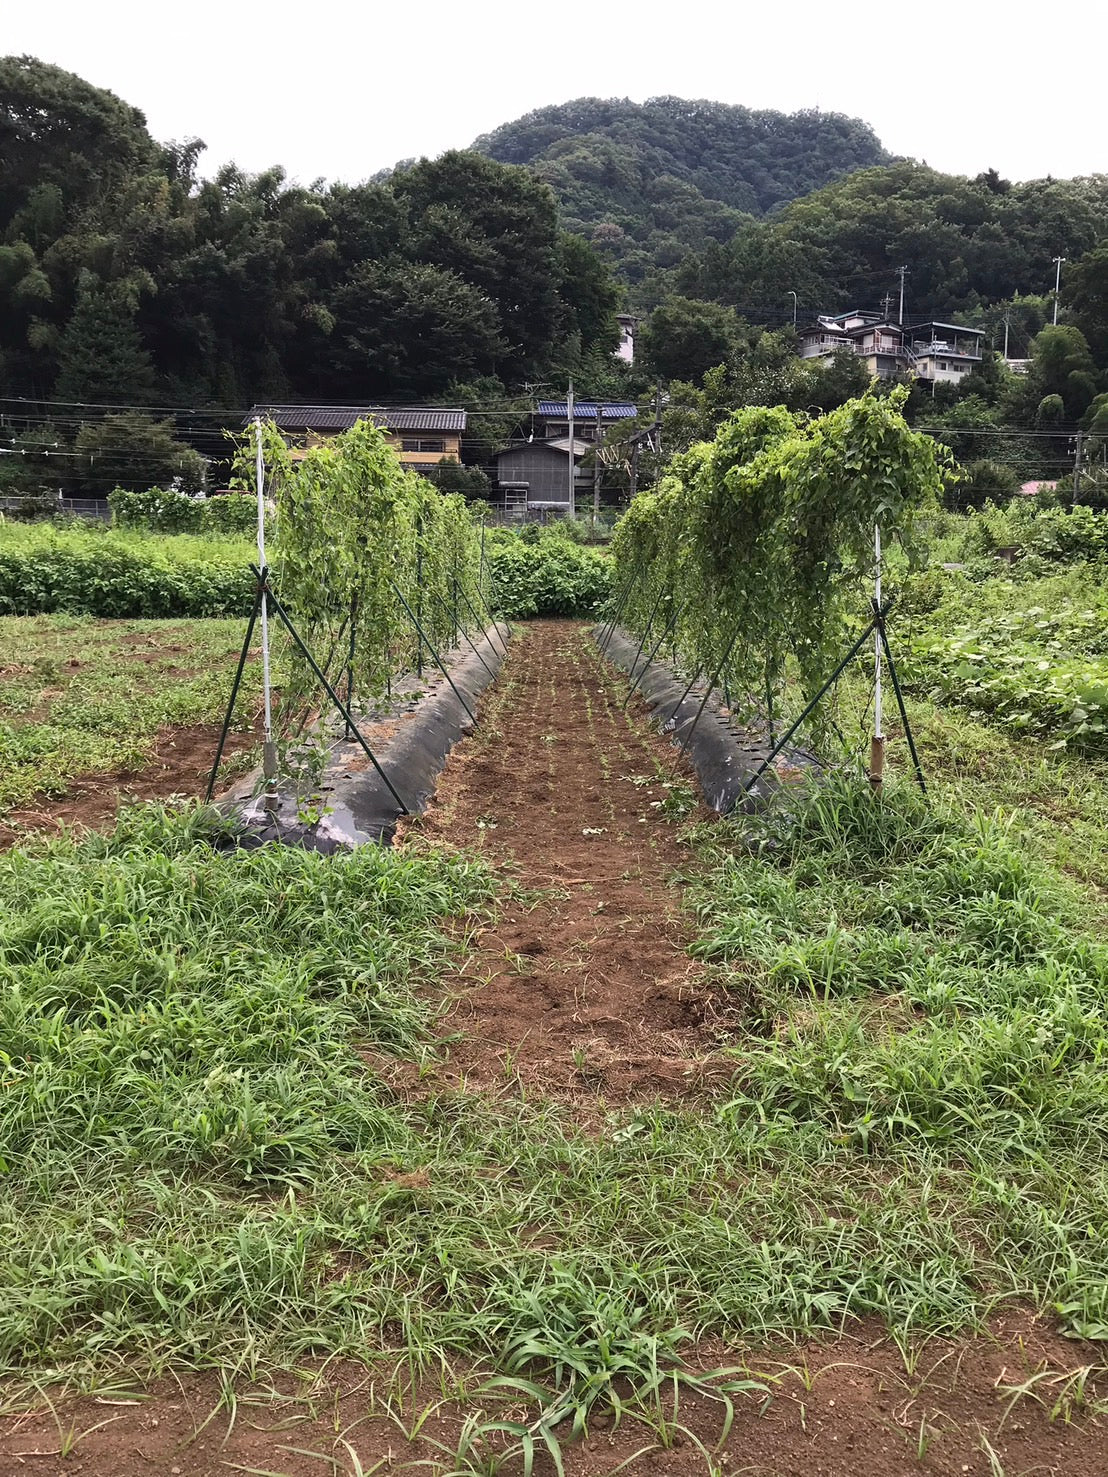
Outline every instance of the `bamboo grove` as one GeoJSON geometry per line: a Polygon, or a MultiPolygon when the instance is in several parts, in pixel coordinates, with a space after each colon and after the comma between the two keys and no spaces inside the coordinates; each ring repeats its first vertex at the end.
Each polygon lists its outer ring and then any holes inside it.
{"type": "MultiPolygon", "coordinates": [[[[425,479],[401,465],[380,428],[362,420],[348,430],[301,454],[292,452],[271,422],[262,426],[267,485],[275,529],[273,577],[280,599],[294,617],[299,634],[326,674],[363,703],[383,696],[399,674],[434,666],[435,654],[447,653],[487,624],[489,599],[480,526],[460,495],[444,495],[425,479]]],[[[304,658],[291,647],[286,654],[288,679],[281,690],[282,729],[287,730],[318,699],[318,686],[304,658]]],[[[252,490],[254,431],[242,438],[236,462],[236,485],[252,490]]]]}
{"type": "Polygon", "coordinates": [[[716,437],[675,458],[655,491],[637,497],[613,538],[619,619],[650,648],[661,641],[689,672],[717,673],[736,717],[749,722],[778,711],[813,698],[848,648],[850,634],[869,617],[876,525],[887,546],[897,540],[913,558],[918,515],[936,502],[948,466],[932,439],[910,430],[901,414],[906,392],[896,388],[888,396],[865,395],[817,418],[794,414],[783,407],[739,409],[722,425],[716,437]]]}

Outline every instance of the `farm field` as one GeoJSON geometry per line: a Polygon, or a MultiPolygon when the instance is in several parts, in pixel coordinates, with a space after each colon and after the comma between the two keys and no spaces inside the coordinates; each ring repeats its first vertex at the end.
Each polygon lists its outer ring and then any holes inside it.
{"type": "Polygon", "coordinates": [[[966,809],[970,799],[1013,804],[1030,761],[1025,738],[1000,735],[990,770],[971,757],[991,731],[950,709],[924,710],[923,744],[942,750],[944,724],[961,724],[962,754],[933,778],[933,807],[896,788],[880,803],[845,781],[753,832],[738,821],[703,825],[668,746],[620,709],[624,689],[574,622],[537,622],[515,643],[477,734],[453,752],[434,808],[396,850],[336,859],[272,848],[237,855],[212,852],[205,820],[137,812],[115,838],[11,853],[0,863],[7,912],[0,936],[9,1060],[1,1130],[8,1298],[0,1312],[0,1351],[8,1371],[0,1452],[70,1451],[74,1471],[226,1472],[489,1471],[521,1472],[533,1444],[536,1471],[720,1473],[1098,1472],[1108,1451],[1099,1417],[1105,1320],[1103,1019],[1107,972],[1101,903],[1020,838],[1028,812],[1002,824],[966,809]],[[65,1372],[85,1396],[37,1392],[49,1371],[65,1372]]]}
{"type": "MultiPolygon", "coordinates": [[[[242,640],[243,622],[230,620],[106,620],[61,614],[0,618],[0,828],[8,838],[61,820],[89,825],[109,824],[122,798],[196,797],[207,780],[242,640]]],[[[245,698],[230,747],[232,753],[248,741],[253,714],[245,698]]]]}

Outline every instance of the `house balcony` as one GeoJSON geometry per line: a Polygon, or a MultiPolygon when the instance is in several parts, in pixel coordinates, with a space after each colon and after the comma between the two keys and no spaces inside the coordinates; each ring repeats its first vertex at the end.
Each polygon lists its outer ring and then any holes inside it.
{"type": "Polygon", "coordinates": [[[950,358],[967,359],[978,363],[983,357],[979,350],[958,346],[957,341],[915,341],[911,346],[912,353],[917,358],[927,356],[933,357],[939,355],[950,358]]]}

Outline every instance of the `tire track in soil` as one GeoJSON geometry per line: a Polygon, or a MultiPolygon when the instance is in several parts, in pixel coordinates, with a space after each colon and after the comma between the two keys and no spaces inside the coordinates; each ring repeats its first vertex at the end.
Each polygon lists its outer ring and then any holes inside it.
{"type": "Polygon", "coordinates": [[[415,825],[428,838],[478,850],[502,866],[528,891],[542,890],[537,902],[507,898],[497,920],[477,931],[445,1029],[462,1033],[434,1080],[473,1083],[486,1090],[539,1092],[559,1099],[619,1101],[689,1093],[714,1074],[734,1070],[712,1052],[728,1005],[685,952],[691,935],[671,880],[689,852],[675,837],[681,825],[660,815],[667,780],[696,788],[690,767],[676,766],[673,746],[619,707],[627,687],[602,660],[584,626],[571,621],[537,621],[516,639],[481,715],[480,731],[454,748],[430,808],[415,825]]]}

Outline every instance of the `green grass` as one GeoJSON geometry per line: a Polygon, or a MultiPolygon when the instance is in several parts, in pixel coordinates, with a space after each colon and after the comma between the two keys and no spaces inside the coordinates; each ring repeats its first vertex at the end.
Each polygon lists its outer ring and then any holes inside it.
{"type": "MultiPolygon", "coordinates": [[[[879,797],[845,774],[807,795],[791,790],[767,816],[698,829],[687,872],[701,960],[733,1002],[725,1051],[734,1072],[702,1100],[612,1109],[593,1133],[555,1104],[434,1087],[424,1069],[440,1054],[443,1025],[429,1002],[450,991],[456,954],[441,932],[444,919],[491,907],[504,881],[464,856],[371,850],[333,858],[275,848],[235,854],[213,851],[211,816],[130,812],[113,837],[53,842],[0,857],[0,1368],[89,1381],[124,1362],[139,1377],[171,1365],[250,1374],[328,1353],[383,1359],[414,1374],[463,1367],[514,1410],[506,1431],[466,1434],[475,1471],[499,1439],[537,1448],[635,1393],[648,1404],[705,1337],[744,1345],[838,1328],[874,1315],[900,1340],[977,1329],[1006,1301],[1033,1304],[1075,1334],[1108,1338],[1108,910],[1108,773],[1102,764],[1003,733],[955,708],[911,702],[932,796],[926,805],[903,779],[879,797]]],[[[903,746],[892,738],[891,765],[903,772],[903,746]]]]}
{"type": "MultiPolygon", "coordinates": [[[[28,617],[0,617],[0,815],[39,794],[62,794],[77,775],[143,766],[160,727],[219,721],[224,714],[243,633],[243,622],[232,620],[150,621],[99,621],[90,617],[52,615],[28,617]]],[[[252,664],[238,712],[239,722],[246,720],[258,679],[252,664]]]]}
{"type": "Polygon", "coordinates": [[[277,848],[226,856],[211,852],[201,820],[128,820],[116,837],[11,854],[0,864],[4,1095],[0,1123],[5,1298],[0,1306],[0,1359],[9,1367],[97,1364],[121,1355],[151,1369],[169,1361],[249,1368],[315,1351],[387,1352],[423,1368],[459,1356],[514,1378],[530,1370],[551,1410],[604,1399],[605,1370],[669,1363],[699,1335],[748,1340],[839,1325],[848,1317],[876,1313],[901,1335],[976,1327],[1002,1298],[1029,1298],[1084,1334],[1108,1333],[1105,1023],[1108,952],[1077,929],[1068,887],[1040,870],[1003,826],[922,807],[908,790],[879,799],[843,781],[753,830],[737,823],[710,830],[696,897],[706,957],[732,989],[745,1021],[733,1044],[736,1082],[702,1110],[656,1105],[615,1112],[595,1138],[553,1106],[445,1091],[408,1101],[372,1065],[391,1055],[419,1062],[431,1051],[436,1025],[412,978],[445,967],[438,917],[486,902],[496,881],[466,860],[366,851],[336,860],[277,848]]]}

